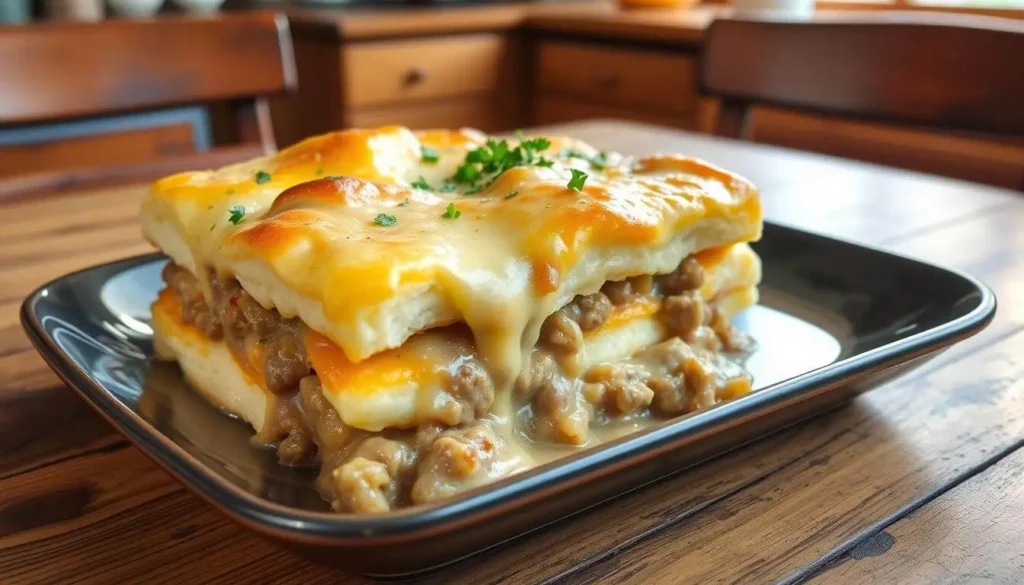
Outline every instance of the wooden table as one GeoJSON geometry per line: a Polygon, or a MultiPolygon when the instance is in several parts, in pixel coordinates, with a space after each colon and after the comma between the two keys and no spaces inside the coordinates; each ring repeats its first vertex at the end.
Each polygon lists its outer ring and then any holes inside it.
{"type": "MultiPolygon", "coordinates": [[[[1024,202],[1013,192],[791,151],[773,149],[630,124],[596,122],[562,126],[549,131],[575,134],[600,146],[629,152],[678,151],[700,156],[747,175],[761,187],[769,219],[870,244],[969,271],[992,286],[1001,304],[992,326],[909,375],[868,394],[845,407],[416,582],[424,584],[747,583],[812,581],[834,583],[1024,582],[1024,444],[1024,233],[1024,202]]],[[[245,532],[200,501],[109,428],[49,371],[29,345],[16,320],[19,303],[32,288],[57,275],[102,261],[147,251],[135,219],[144,186],[138,185],[0,204],[0,518],[0,583],[368,583],[364,578],[307,563],[245,532]]]]}

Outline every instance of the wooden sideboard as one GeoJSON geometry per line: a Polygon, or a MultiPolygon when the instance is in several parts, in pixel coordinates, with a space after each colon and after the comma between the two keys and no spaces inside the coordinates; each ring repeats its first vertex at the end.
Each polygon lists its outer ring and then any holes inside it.
{"type": "Polygon", "coordinates": [[[469,126],[492,132],[518,126],[527,120],[529,104],[523,93],[528,81],[521,8],[509,6],[465,8],[350,10],[288,9],[300,82],[298,92],[271,104],[279,143],[284,146],[310,135],[338,128],[400,124],[415,128],[469,126]]]}
{"type": "Polygon", "coordinates": [[[507,130],[532,124],[561,122],[585,118],[626,118],[686,129],[698,129],[699,114],[713,112],[713,106],[699,99],[695,77],[701,33],[714,16],[728,8],[708,7],[673,14],[671,30],[676,34],[651,37],[642,27],[663,24],[658,12],[643,11],[627,14],[609,3],[580,1],[554,4],[528,4],[372,11],[367,10],[287,9],[292,27],[300,85],[297,94],[273,104],[279,144],[286,145],[311,134],[348,126],[367,126],[389,123],[418,127],[472,126],[489,131],[507,130]]]}

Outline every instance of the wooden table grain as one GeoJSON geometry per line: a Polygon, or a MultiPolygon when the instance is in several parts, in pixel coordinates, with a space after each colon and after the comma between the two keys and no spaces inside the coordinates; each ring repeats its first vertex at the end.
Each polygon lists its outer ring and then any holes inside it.
{"type": "MultiPolygon", "coordinates": [[[[1014,192],[863,164],[625,123],[591,121],[545,130],[579,136],[601,147],[636,153],[680,150],[747,175],[761,187],[768,219],[880,247],[970,272],[994,288],[1001,304],[992,326],[913,372],[855,400],[851,404],[417,581],[418,585],[548,584],[791,583],[1024,583],[1024,388],[1024,201],[1014,192]]],[[[0,583],[371,583],[364,578],[308,563],[244,531],[199,500],[114,432],[53,375],[29,344],[16,320],[22,297],[48,279],[95,263],[150,250],[140,237],[135,213],[146,186],[135,185],[0,203],[0,507],[0,583]]]]}

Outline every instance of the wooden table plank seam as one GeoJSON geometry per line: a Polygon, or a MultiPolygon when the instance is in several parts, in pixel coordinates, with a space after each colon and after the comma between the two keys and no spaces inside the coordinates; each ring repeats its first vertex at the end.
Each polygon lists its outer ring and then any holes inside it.
{"type": "MultiPolygon", "coordinates": [[[[80,553],[88,553],[94,548],[100,548],[121,530],[118,525],[119,521],[130,525],[136,512],[134,506],[129,506],[103,517],[104,523],[87,522],[90,527],[96,527],[94,533],[83,536],[78,542],[83,547],[75,552],[80,553]]],[[[40,554],[44,556],[48,551],[48,547],[56,547],[60,544],[49,536],[40,540],[30,539],[0,548],[5,554],[9,554],[12,561],[17,558],[12,554],[22,549],[33,549],[33,554],[40,554]]],[[[157,490],[155,494],[145,500],[147,504],[157,506],[171,498],[183,498],[180,506],[189,505],[190,494],[178,483],[169,483],[157,490]]],[[[0,557],[0,569],[4,569],[4,557],[0,557]]],[[[33,528],[37,529],[48,527],[42,524],[33,528]]],[[[89,509],[82,509],[83,513],[88,513],[89,509]]],[[[167,513],[170,517],[174,515],[167,513]]]]}
{"type": "MultiPolygon", "coordinates": [[[[123,237],[113,240],[104,239],[76,246],[76,253],[90,253],[112,248],[120,248],[131,245],[136,243],[138,239],[137,233],[127,232],[123,237]]],[[[52,250],[38,249],[31,251],[26,251],[14,257],[9,258],[12,266],[31,266],[39,263],[52,255],[52,250]]]]}
{"type": "MultiPolygon", "coordinates": [[[[11,472],[0,474],[0,481],[11,479],[18,476],[27,474],[70,461],[77,458],[87,457],[93,455],[111,453],[131,446],[131,443],[117,435],[112,434],[109,436],[118,438],[112,442],[104,444],[94,448],[77,451],[55,459],[42,461],[35,465],[23,468],[11,470],[11,472]]],[[[10,502],[5,502],[5,505],[10,505],[10,502]]]]}
{"type": "Polygon", "coordinates": [[[1014,208],[1019,208],[1019,203],[1015,201],[1007,201],[998,203],[959,215],[923,225],[908,231],[885,238],[879,240],[878,245],[885,247],[892,246],[898,243],[934,233],[950,227],[954,227],[966,221],[990,216],[1014,208]]]}
{"type": "Polygon", "coordinates": [[[107,229],[124,227],[136,223],[137,219],[134,215],[130,217],[116,217],[103,221],[96,221],[90,218],[85,218],[67,225],[62,225],[41,231],[28,234],[20,233],[0,236],[0,244],[24,241],[27,236],[34,238],[58,237],[100,231],[107,229]]]}
{"type": "Polygon", "coordinates": [[[913,373],[914,377],[927,377],[939,370],[944,369],[949,365],[971,357],[985,350],[990,349],[1024,332],[1024,323],[1012,327],[1003,332],[985,339],[980,343],[975,343],[965,346],[956,346],[946,351],[946,359],[925,364],[913,373]]]}
{"type": "MultiPolygon", "coordinates": [[[[843,429],[810,450],[806,451],[752,479],[713,498],[704,501],[692,507],[688,503],[679,507],[686,508],[680,514],[672,516],[639,534],[613,547],[584,559],[575,566],[564,572],[550,577],[535,585],[565,585],[569,583],[580,585],[584,582],[572,581],[572,577],[578,573],[612,558],[624,551],[632,549],[654,536],[688,519],[695,517],[773,476],[808,459],[813,459],[814,455],[853,432],[849,429],[843,429]]],[[[662,482],[679,474],[677,473],[661,479],[662,482]]],[[[712,459],[716,459],[729,455],[726,453],[712,459]]],[[[685,469],[678,473],[686,473],[685,469]]]]}
{"type": "Polygon", "coordinates": [[[1024,581],[1024,550],[1020,545],[1024,540],[1024,482],[1019,480],[1024,474],[1024,449],[1020,449],[888,528],[866,547],[855,548],[849,555],[850,561],[836,564],[827,574],[829,583],[850,584],[893,582],[945,584],[981,583],[1018,585],[1024,581]]]}
{"type": "Polygon", "coordinates": [[[865,528],[812,563],[779,582],[778,585],[799,585],[820,577],[843,561],[842,557],[861,544],[877,536],[891,526],[960,485],[970,480],[1024,447],[1024,437],[969,469],[953,481],[947,482],[903,505],[890,515],[865,528]]]}
{"type": "MultiPolygon", "coordinates": [[[[77,543],[80,547],[76,554],[96,557],[96,560],[81,565],[74,576],[60,575],[60,582],[67,585],[83,581],[88,578],[90,570],[94,568],[101,568],[101,563],[98,559],[99,555],[90,554],[105,547],[124,528],[118,524],[122,521],[130,522],[131,518],[135,513],[134,508],[127,508],[105,519],[106,523],[94,533],[82,537],[77,543]]],[[[172,501],[176,498],[180,498],[177,508],[162,511],[165,518],[169,519],[177,515],[176,509],[189,506],[188,497],[181,488],[160,495],[148,501],[155,506],[164,501],[172,501]]],[[[36,546],[36,561],[43,562],[54,552],[48,548],[36,546]]],[[[6,550],[12,552],[21,547],[29,547],[37,543],[27,542],[6,550]]],[[[120,559],[126,566],[133,559],[127,554],[121,554],[120,559]]],[[[140,551],[144,555],[160,552],[164,549],[140,551]]],[[[0,570],[5,568],[0,561],[0,570]]]]}

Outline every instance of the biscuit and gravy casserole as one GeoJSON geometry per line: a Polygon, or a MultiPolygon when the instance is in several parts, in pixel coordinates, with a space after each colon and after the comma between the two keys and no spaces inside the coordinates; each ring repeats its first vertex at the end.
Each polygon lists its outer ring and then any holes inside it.
{"type": "Polygon", "coordinates": [[[274,447],[283,464],[318,466],[320,490],[338,512],[373,513],[440,500],[600,442],[610,429],[640,428],[750,392],[752,380],[739,363],[752,341],[730,326],[730,318],[756,302],[761,263],[747,243],[760,237],[762,221],[758,192],[747,180],[701,161],[674,154],[633,158],[598,150],[578,140],[548,135],[497,139],[472,130],[414,132],[400,127],[341,131],[314,137],[269,156],[215,170],[177,174],[155,182],[141,212],[145,236],[171,258],[162,275],[166,284],[152,308],[157,355],[177,362],[192,387],[220,408],[252,425],[258,442],[274,447]]]}

